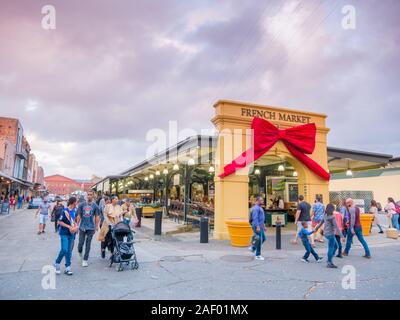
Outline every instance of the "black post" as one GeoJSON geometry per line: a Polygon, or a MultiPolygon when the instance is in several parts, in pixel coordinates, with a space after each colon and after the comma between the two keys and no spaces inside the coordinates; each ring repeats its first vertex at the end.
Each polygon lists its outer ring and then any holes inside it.
{"type": "Polygon", "coordinates": [[[209,223],[209,219],[206,217],[202,217],[200,223],[200,243],[208,243],[208,235],[209,223]]]}
{"type": "Polygon", "coordinates": [[[280,221],[276,221],[276,248],[277,250],[281,250],[281,223],[280,221]]]}
{"type": "Polygon", "coordinates": [[[162,225],[162,211],[156,211],[155,214],[155,225],[154,234],[157,235],[161,235],[162,225]]]}
{"type": "Polygon", "coordinates": [[[142,212],[143,208],[141,207],[137,208],[135,208],[136,213],[138,221],[137,225],[135,226],[137,227],[141,227],[142,212]]]}

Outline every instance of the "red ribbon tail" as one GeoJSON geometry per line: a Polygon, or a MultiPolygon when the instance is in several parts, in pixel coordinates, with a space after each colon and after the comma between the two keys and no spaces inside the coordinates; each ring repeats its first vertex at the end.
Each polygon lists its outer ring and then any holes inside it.
{"type": "Polygon", "coordinates": [[[289,143],[288,142],[284,142],[284,143],[287,148],[291,153],[293,155],[306,166],[312,171],[320,177],[325,180],[328,181],[330,180],[330,174],[323,168],[317,163],[309,157],[300,151],[295,147],[289,143]]]}

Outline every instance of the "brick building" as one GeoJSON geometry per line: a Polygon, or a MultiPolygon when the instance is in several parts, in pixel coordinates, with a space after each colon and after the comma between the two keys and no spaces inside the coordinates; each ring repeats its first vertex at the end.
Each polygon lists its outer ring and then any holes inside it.
{"type": "Polygon", "coordinates": [[[74,180],[64,176],[56,174],[57,175],[53,175],[45,177],[44,179],[47,189],[50,194],[62,195],[66,195],[70,194],[75,191],[80,190],[81,186],[81,184],[74,180]]]}

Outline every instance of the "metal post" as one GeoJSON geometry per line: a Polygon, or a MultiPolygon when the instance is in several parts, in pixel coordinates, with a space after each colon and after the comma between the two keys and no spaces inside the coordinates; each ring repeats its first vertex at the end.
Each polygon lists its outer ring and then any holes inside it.
{"type": "Polygon", "coordinates": [[[200,223],[200,243],[208,243],[208,238],[209,222],[209,218],[207,217],[202,217],[200,223]]]}
{"type": "Polygon", "coordinates": [[[277,250],[281,250],[281,223],[278,219],[278,221],[276,221],[276,248],[277,250]]]}
{"type": "Polygon", "coordinates": [[[162,211],[156,211],[155,214],[155,225],[154,234],[157,235],[161,235],[162,231],[162,211]]]}

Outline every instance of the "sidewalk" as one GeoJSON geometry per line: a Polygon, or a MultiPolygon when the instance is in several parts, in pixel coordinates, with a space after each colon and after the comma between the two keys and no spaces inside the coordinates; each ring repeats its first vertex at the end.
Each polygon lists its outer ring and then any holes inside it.
{"type": "MultiPolygon", "coordinates": [[[[274,236],[270,236],[263,250],[266,261],[255,261],[251,253],[245,248],[230,247],[229,241],[219,241],[211,239],[208,244],[199,244],[199,232],[157,237],[149,235],[147,230],[137,229],[137,242],[135,246],[140,266],[139,270],[118,272],[113,268],[108,268],[108,263],[100,258],[100,244],[94,237],[88,268],[81,268],[75,246],[72,262],[74,274],[71,278],[64,275],[56,276],[56,290],[45,290],[42,286],[43,277],[42,268],[47,265],[52,265],[59,249],[59,238],[52,225],[48,226],[46,234],[36,235],[38,221],[34,217],[35,210],[21,210],[0,221],[0,299],[212,299],[400,299],[400,293],[400,245],[399,241],[384,238],[381,234],[367,237],[373,256],[371,260],[363,259],[358,240],[354,240],[354,246],[349,257],[335,260],[339,267],[335,270],[327,269],[325,263],[319,264],[314,262],[306,264],[299,261],[304,252],[302,246],[289,244],[290,235],[283,235],[282,250],[275,250],[274,236]],[[346,290],[341,287],[344,275],[341,268],[346,265],[354,266],[356,273],[356,290],[346,290]]],[[[326,256],[326,244],[318,245],[317,250],[321,255],[326,256]]]]}

